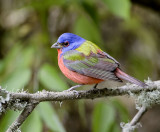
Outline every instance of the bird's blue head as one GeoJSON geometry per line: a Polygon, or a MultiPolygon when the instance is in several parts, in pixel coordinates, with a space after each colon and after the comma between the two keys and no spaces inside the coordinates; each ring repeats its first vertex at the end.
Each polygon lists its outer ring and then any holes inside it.
{"type": "Polygon", "coordinates": [[[61,49],[63,54],[64,53],[67,51],[72,50],[73,50],[77,48],[83,43],[86,41],[86,40],[77,35],[70,33],[63,33],[58,39],[56,43],[51,46],[51,48],[54,48],[61,49]]]}

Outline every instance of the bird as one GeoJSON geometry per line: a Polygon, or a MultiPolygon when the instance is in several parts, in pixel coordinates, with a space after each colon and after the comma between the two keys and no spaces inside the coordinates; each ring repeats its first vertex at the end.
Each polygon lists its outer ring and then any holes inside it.
{"type": "Polygon", "coordinates": [[[55,43],[50,47],[52,48],[56,48],[58,52],[58,64],[60,69],[65,76],[69,79],[78,84],[70,88],[69,90],[72,90],[83,85],[89,85],[94,84],[94,88],[97,88],[97,85],[102,82],[111,80],[117,82],[122,82],[127,81],[131,83],[135,84],[141,87],[145,87],[148,85],[141,81],[127,74],[121,70],[119,62],[107,53],[105,52],[92,42],[72,33],[64,33],[59,36],[59,37],[56,43],[55,43]]]}

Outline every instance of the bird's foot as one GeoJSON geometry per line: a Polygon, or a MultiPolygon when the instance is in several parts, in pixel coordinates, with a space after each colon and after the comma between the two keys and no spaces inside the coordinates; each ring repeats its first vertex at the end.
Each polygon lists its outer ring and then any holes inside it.
{"type": "Polygon", "coordinates": [[[83,85],[79,84],[81,85],[77,85],[73,86],[67,90],[64,91],[74,91],[72,90],[77,91],[74,89],[81,87],[83,85]]]}
{"type": "Polygon", "coordinates": [[[95,86],[90,89],[91,90],[96,90],[98,85],[98,83],[94,85],[95,86]]]}
{"type": "Polygon", "coordinates": [[[93,87],[93,89],[96,89],[98,85],[98,83],[94,85],[96,86],[93,87]]]}

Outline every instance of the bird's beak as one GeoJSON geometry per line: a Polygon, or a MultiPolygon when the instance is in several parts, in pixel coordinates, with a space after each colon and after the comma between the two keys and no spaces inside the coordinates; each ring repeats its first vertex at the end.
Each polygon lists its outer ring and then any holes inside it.
{"type": "Polygon", "coordinates": [[[62,47],[58,44],[60,43],[55,42],[57,43],[54,43],[51,47],[51,48],[55,48],[60,49],[62,47]]]}

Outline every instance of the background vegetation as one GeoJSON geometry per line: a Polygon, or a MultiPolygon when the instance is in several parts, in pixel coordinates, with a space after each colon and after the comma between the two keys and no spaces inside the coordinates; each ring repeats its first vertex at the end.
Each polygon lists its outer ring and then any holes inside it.
{"type": "MultiPolygon", "coordinates": [[[[63,76],[57,65],[57,54],[56,50],[49,47],[56,41],[59,35],[65,32],[71,32],[81,36],[95,43],[119,61],[123,70],[141,80],[147,79],[149,77],[153,80],[157,80],[160,76],[160,18],[160,13],[137,5],[132,3],[128,0],[22,0],[0,0],[0,85],[10,91],[20,91],[24,90],[30,92],[35,92],[43,90],[60,91],[64,90],[75,84],[63,76]]],[[[80,132],[87,132],[91,131],[96,132],[117,132],[121,131],[120,126],[120,122],[128,122],[130,118],[135,112],[134,104],[132,100],[125,97],[116,98],[89,100],[69,101],[53,103],[41,103],[34,111],[25,122],[22,127],[22,132],[80,132]]],[[[158,132],[160,129],[159,125],[160,117],[159,113],[160,107],[156,106],[147,113],[142,121],[143,127],[139,130],[142,132],[158,132]]],[[[0,116],[0,131],[4,132],[15,119],[18,115],[18,112],[9,110],[0,116]]]]}

